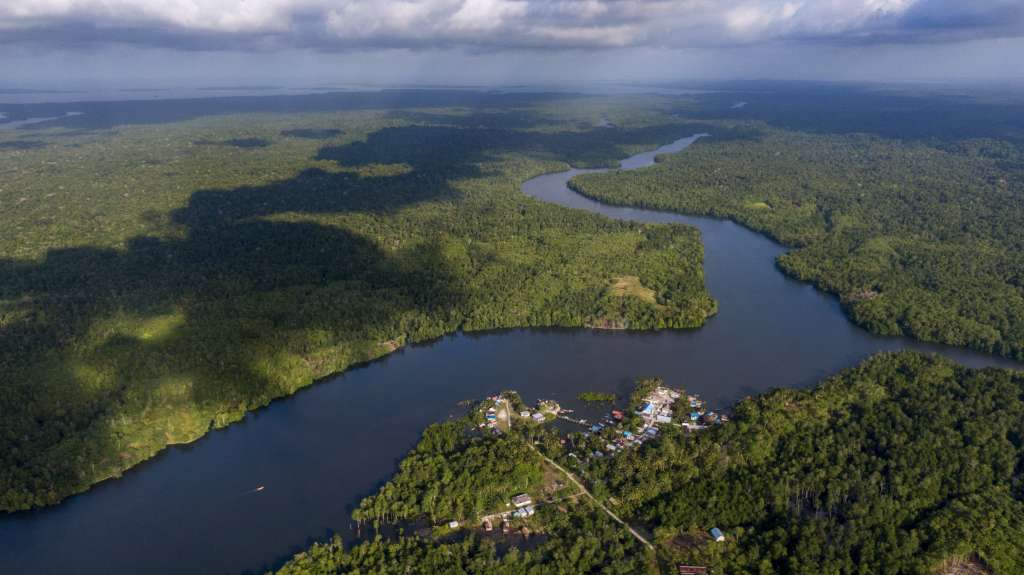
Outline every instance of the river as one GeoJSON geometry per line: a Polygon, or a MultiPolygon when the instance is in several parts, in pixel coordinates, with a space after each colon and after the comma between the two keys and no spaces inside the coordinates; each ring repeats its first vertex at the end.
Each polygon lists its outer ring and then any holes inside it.
{"type": "MultiPolygon", "coordinates": [[[[544,396],[574,407],[579,391],[628,392],[632,379],[655,374],[700,395],[716,408],[777,386],[807,386],[880,350],[911,349],[938,352],[964,364],[1020,367],[1013,362],[977,353],[898,338],[875,337],[848,322],[836,299],[781,274],[773,263],[784,247],[729,221],[608,206],[581,197],[565,187],[571,176],[593,170],[573,170],[537,177],[523,184],[523,192],[538,199],[626,220],[681,223],[698,227],[704,241],[706,283],[719,304],[719,313],[699,330],[646,333],[576,330],[512,330],[482,334],[455,334],[428,344],[411,346],[366,366],[356,368],[247,416],[244,421],[186,446],[176,446],[116,479],[52,508],[0,518],[0,564],[4,573],[223,573],[260,572],[335,531],[349,537],[351,507],[387,479],[425,426],[461,411],[456,403],[506,389],[518,389],[528,402],[544,396]]],[[[657,154],[681,151],[697,138],[692,136],[621,162],[625,170],[650,165],[657,154]]]]}

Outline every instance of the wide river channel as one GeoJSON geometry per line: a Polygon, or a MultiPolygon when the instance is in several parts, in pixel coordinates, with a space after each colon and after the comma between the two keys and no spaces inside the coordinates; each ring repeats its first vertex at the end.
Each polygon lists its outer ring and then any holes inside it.
{"type": "MultiPolygon", "coordinates": [[[[528,403],[542,396],[576,408],[576,394],[586,390],[625,392],[637,376],[658,375],[704,397],[715,409],[772,387],[805,387],[880,350],[910,349],[936,352],[971,366],[997,365],[1020,368],[1019,364],[982,354],[898,338],[875,337],[848,322],[836,299],[781,274],[773,262],[785,248],[733,222],[603,205],[577,195],[565,186],[574,175],[595,170],[573,170],[536,177],[524,184],[523,192],[537,199],[624,220],[688,224],[700,229],[704,243],[706,283],[720,311],[700,330],[646,333],[576,330],[513,330],[482,334],[456,334],[428,344],[412,346],[366,366],[354,369],[249,415],[243,422],[213,433],[191,445],[174,447],[124,475],[50,509],[9,515],[0,519],[0,573],[262,573],[314,541],[336,532],[349,537],[351,507],[387,479],[426,425],[462,411],[456,403],[506,389],[517,389],[528,403]]],[[[656,154],[680,152],[697,138],[690,137],[622,161],[622,170],[652,165],[656,154]]]]}

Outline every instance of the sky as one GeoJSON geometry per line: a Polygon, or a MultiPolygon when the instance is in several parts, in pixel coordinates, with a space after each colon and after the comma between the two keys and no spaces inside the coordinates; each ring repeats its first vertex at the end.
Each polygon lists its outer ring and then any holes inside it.
{"type": "Polygon", "coordinates": [[[564,84],[702,79],[762,79],[909,81],[1024,80],[1024,0],[185,0],[1,0],[0,5],[0,87],[71,84],[77,82],[152,85],[171,83],[319,84],[448,84],[471,85],[564,84]]]}

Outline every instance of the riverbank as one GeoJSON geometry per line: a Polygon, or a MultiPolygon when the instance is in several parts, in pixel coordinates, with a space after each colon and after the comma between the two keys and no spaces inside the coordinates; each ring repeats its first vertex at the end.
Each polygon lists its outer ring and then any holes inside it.
{"type": "MultiPolygon", "coordinates": [[[[628,572],[675,573],[679,564],[722,572],[750,572],[767,567],[787,573],[798,560],[800,572],[888,567],[899,573],[927,573],[964,558],[991,573],[1014,573],[1024,560],[1024,505],[1007,487],[1019,479],[1020,470],[1002,463],[1022,455],[1014,439],[1023,410],[1024,374],[1001,370],[971,370],[934,356],[903,352],[876,356],[807,390],[778,390],[740,401],[733,408],[735,419],[691,434],[669,425],[641,449],[614,451],[586,463],[584,480],[577,479],[579,434],[560,435],[549,426],[518,426],[507,432],[480,436],[472,422],[488,410],[486,401],[468,420],[457,419],[429,428],[391,481],[360,506],[360,517],[415,519],[426,515],[464,534],[454,548],[445,528],[384,542],[318,544],[290,561],[280,573],[323,573],[374,568],[383,573],[399,573],[428,556],[447,556],[446,565],[587,572],[594,563],[628,572]],[[494,517],[506,517],[519,532],[544,535],[543,541],[521,553],[491,545],[510,535],[485,536],[494,517]],[[551,499],[543,466],[551,466],[579,492],[551,499]],[[609,518],[612,528],[581,529],[597,512],[609,518]],[[973,529],[962,530],[962,518],[972,518],[973,529]],[[973,474],[955,473],[965,466],[981,471],[973,474]],[[977,443],[977,450],[959,449],[965,442],[977,443]],[[489,511],[495,507],[510,509],[496,515],[489,511]],[[474,473],[501,467],[502,473],[474,473]],[[788,543],[772,545],[784,534],[788,543]]],[[[643,407],[672,404],[671,414],[702,403],[651,380],[638,381],[643,407]]]]}
{"type": "Polygon", "coordinates": [[[1024,360],[1024,304],[1019,283],[1022,207],[1014,199],[1024,158],[1013,151],[999,161],[975,150],[975,144],[950,137],[923,142],[882,139],[863,135],[805,133],[762,126],[750,134],[724,128],[684,156],[667,156],[657,166],[642,172],[620,171],[596,178],[584,173],[569,183],[575,192],[603,203],[727,218],[775,239],[790,248],[776,260],[784,273],[838,297],[851,321],[878,335],[904,335],[923,341],[943,343],[1024,360]]]}
{"type": "Polygon", "coordinates": [[[714,305],[702,282],[700,242],[695,230],[622,224],[525,200],[507,190],[534,175],[565,165],[552,159],[605,163],[623,146],[648,146],[665,139],[665,126],[538,135],[529,132],[413,125],[362,114],[318,119],[332,129],[329,141],[292,138],[293,130],[316,123],[309,117],[217,118],[158,128],[126,127],[112,134],[37,136],[42,147],[0,155],[0,168],[15,175],[4,191],[19,198],[0,207],[12,232],[0,239],[1,359],[7,376],[0,400],[7,440],[0,452],[0,510],[11,511],[51,505],[121,473],[172,445],[188,444],[320,379],[386,355],[402,343],[426,342],[453,332],[618,322],[639,329],[700,327],[714,305]],[[610,293],[609,282],[622,276],[642,276],[656,287],[658,302],[610,293]],[[565,155],[543,156],[533,148],[553,141],[571,148],[565,155]]]}
{"type": "MultiPolygon", "coordinates": [[[[454,334],[429,343],[409,345],[378,361],[362,366],[247,416],[244,420],[187,447],[168,449],[162,457],[57,508],[0,520],[0,559],[17,571],[106,573],[145,570],[152,573],[264,571],[288,557],[308,540],[326,538],[325,527],[351,541],[351,508],[395,472],[395,463],[416,441],[424,427],[455,413],[458,400],[515,388],[529,401],[546,396],[568,406],[582,390],[628,395],[630,383],[637,374],[658,373],[716,405],[729,405],[743,397],[773,388],[810,386],[878,351],[907,348],[944,354],[971,366],[1002,364],[1005,360],[960,349],[928,345],[903,338],[879,338],[851,325],[834,299],[780,274],[773,261],[784,249],[762,236],[728,221],[603,206],[571,192],[564,185],[577,170],[540,176],[523,184],[523,191],[545,201],[582,208],[616,219],[633,219],[645,223],[685,223],[699,228],[704,246],[704,279],[720,310],[699,330],[648,333],[537,329],[454,334]],[[66,553],[52,554],[51,541],[61,541],[66,553]],[[267,489],[252,496],[238,496],[262,484],[267,489]]],[[[579,417],[596,418],[581,408],[579,417]]]]}

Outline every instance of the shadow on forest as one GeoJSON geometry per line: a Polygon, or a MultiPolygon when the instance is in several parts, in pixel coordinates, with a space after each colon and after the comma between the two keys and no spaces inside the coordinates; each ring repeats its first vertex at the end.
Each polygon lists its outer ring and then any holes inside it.
{"type": "Polygon", "coordinates": [[[323,359],[324,365],[294,367],[299,355],[316,358],[318,352],[349,342],[380,338],[344,352],[342,363],[376,357],[389,339],[421,329],[432,335],[452,329],[449,311],[462,306],[461,283],[451,274],[437,244],[429,240],[385,251],[370,239],[341,228],[309,222],[267,221],[258,217],[286,213],[329,213],[368,209],[385,210],[454,194],[445,177],[362,178],[353,174],[311,170],[272,185],[195,192],[187,206],[171,215],[186,230],[182,238],[135,237],[121,250],[86,247],[52,250],[40,261],[0,260],[0,356],[5,374],[0,400],[4,437],[0,494],[13,490],[1,504],[6,507],[55,502],[61,494],[85,487],[95,479],[80,463],[119,458],[108,421],[127,412],[169,408],[164,417],[203,417],[212,423],[217,414],[227,414],[227,420],[289,392],[320,370],[332,370],[332,357],[323,359]],[[172,328],[158,337],[146,338],[116,322],[120,316],[130,325],[168,316],[172,328]],[[202,383],[187,388],[187,397],[163,398],[160,383],[178,378],[202,383]],[[422,327],[403,323],[425,317],[441,324],[422,327]],[[44,498],[19,500],[27,487],[44,498]]]}
{"type": "Polygon", "coordinates": [[[233,147],[241,149],[255,149],[268,147],[270,143],[267,139],[251,137],[249,138],[236,138],[219,141],[214,141],[203,139],[194,141],[193,145],[212,146],[224,146],[233,147]]]}
{"type": "Polygon", "coordinates": [[[289,129],[280,131],[281,137],[318,140],[325,140],[334,138],[344,134],[343,130],[326,128],[319,129],[301,128],[296,129],[289,129]]]}
{"type": "MultiPolygon", "coordinates": [[[[133,429],[146,428],[158,435],[170,420],[206,426],[235,418],[306,383],[310,373],[323,373],[376,356],[395,338],[425,339],[458,329],[467,299],[461,278],[446,262],[441,245],[429,239],[384,249],[371,239],[338,227],[310,222],[263,219],[280,214],[386,213],[422,202],[458,198],[452,179],[480,175],[480,164],[501,153],[515,151],[576,162],[605,161],[620,156],[620,146],[672,140],[691,128],[677,126],[554,134],[430,127],[391,128],[374,133],[364,142],[322,148],[317,157],[351,167],[373,164],[406,164],[412,171],[381,177],[362,177],[356,173],[306,170],[289,179],[266,185],[194,192],[188,204],[170,215],[185,231],[181,238],[135,237],[121,250],[86,247],[50,250],[42,261],[0,260],[0,360],[5,373],[0,409],[5,414],[0,462],[0,503],[5,507],[54,503],[64,494],[87,487],[97,477],[83,465],[112,460],[106,473],[119,470],[120,448],[111,421],[129,416],[133,429]],[[159,317],[169,326],[150,337],[138,329],[159,317]],[[175,379],[202,383],[163,391],[162,385],[175,379]],[[342,358],[319,355],[350,342],[342,358]]],[[[164,446],[152,438],[152,452],[164,446]]]]}
{"type": "Polygon", "coordinates": [[[0,142],[0,151],[10,150],[19,151],[29,150],[42,148],[46,146],[45,142],[34,140],[16,140],[14,141],[10,141],[0,142]]]}
{"type": "Polygon", "coordinates": [[[412,123],[462,127],[467,128],[522,129],[556,126],[585,129],[594,127],[588,123],[582,124],[576,121],[566,121],[559,116],[542,114],[530,109],[482,110],[461,110],[462,113],[452,114],[414,110],[398,110],[388,113],[388,117],[412,123]]]}
{"type": "Polygon", "coordinates": [[[529,132],[490,128],[466,128],[443,126],[414,126],[387,128],[375,132],[364,142],[357,142],[343,146],[322,147],[317,157],[322,160],[332,160],[347,166],[402,163],[410,165],[418,172],[436,172],[459,176],[472,176],[479,163],[505,153],[525,153],[538,158],[566,162],[576,167],[591,166],[616,167],[622,155],[622,146],[667,143],[690,134],[713,131],[729,138],[754,138],[758,132],[747,130],[725,129],[706,123],[668,124],[628,129],[593,128],[589,130],[562,132],[529,132]]]}

